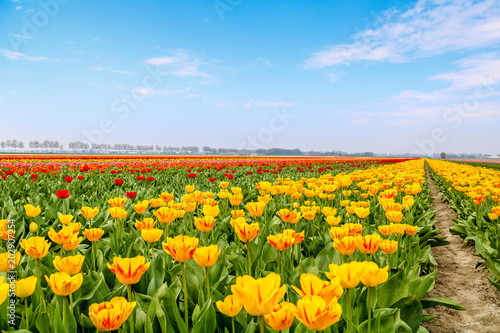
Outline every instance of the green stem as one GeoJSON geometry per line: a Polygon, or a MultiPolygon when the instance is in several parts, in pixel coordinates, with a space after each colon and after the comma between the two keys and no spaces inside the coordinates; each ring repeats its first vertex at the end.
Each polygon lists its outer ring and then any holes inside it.
{"type": "Polygon", "coordinates": [[[73,301],[72,294],[69,294],[70,307],[70,311],[74,310],[73,309],[73,301]]]}
{"type": "Polygon", "coordinates": [[[95,242],[93,242],[91,243],[92,249],[92,254],[93,268],[95,272],[96,270],[96,259],[95,246],[95,242]]]}
{"type": "Polygon", "coordinates": [[[66,310],[67,304],[67,300],[65,296],[62,296],[63,301],[62,302],[63,312],[62,317],[63,323],[66,323],[67,312],[66,310]]]}
{"type": "Polygon", "coordinates": [[[351,300],[350,289],[351,288],[347,289],[347,328],[347,332],[350,333],[352,332],[352,317],[351,300]]]}
{"type": "Polygon", "coordinates": [[[211,294],[210,286],[208,270],[208,267],[205,267],[206,278],[207,294],[209,298],[211,294]]]}
{"type": "Polygon", "coordinates": [[[248,275],[252,276],[251,267],[251,252],[249,243],[247,240],[246,245],[247,250],[248,264],[248,275]]]}
{"type": "Polygon", "coordinates": [[[188,300],[187,287],[185,271],[184,262],[182,262],[181,265],[181,269],[183,278],[184,298],[185,312],[184,310],[185,319],[185,323],[186,327],[188,330],[189,332],[188,317],[188,300]]]}
{"type": "MultiPolygon", "coordinates": [[[[128,301],[131,302],[133,301],[132,286],[129,284],[127,287],[128,301]]],[[[134,313],[132,312],[129,317],[130,319],[130,333],[133,333],[134,331],[134,319],[133,317],[134,313]]]]}
{"type": "Polygon", "coordinates": [[[368,287],[368,333],[371,333],[371,319],[372,315],[371,310],[371,296],[372,288],[370,287],[368,287]]]}
{"type": "Polygon", "coordinates": [[[206,246],[208,246],[208,243],[207,232],[202,233],[204,234],[205,247],[206,246]]]}
{"type": "Polygon", "coordinates": [[[233,316],[232,319],[232,333],[235,333],[235,321],[233,316]]]}
{"type": "Polygon", "coordinates": [[[263,316],[259,316],[259,319],[260,333],[264,333],[264,318],[263,316]]]}
{"type": "Polygon", "coordinates": [[[28,331],[30,326],[29,323],[29,308],[27,302],[27,297],[25,297],[24,300],[25,306],[26,322],[26,328],[28,331]]]}

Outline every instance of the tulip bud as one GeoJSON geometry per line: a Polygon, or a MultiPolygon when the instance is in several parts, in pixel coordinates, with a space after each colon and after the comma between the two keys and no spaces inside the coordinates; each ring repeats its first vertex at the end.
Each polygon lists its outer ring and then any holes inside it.
{"type": "Polygon", "coordinates": [[[36,232],[38,228],[38,224],[34,222],[31,222],[29,226],[29,228],[30,232],[35,233],[36,233],[36,232]]]}

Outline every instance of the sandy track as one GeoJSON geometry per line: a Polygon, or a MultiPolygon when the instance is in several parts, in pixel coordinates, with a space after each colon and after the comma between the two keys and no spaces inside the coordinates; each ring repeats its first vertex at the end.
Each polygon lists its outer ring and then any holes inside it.
{"type": "Polygon", "coordinates": [[[438,315],[433,320],[423,324],[431,333],[445,333],[500,332],[500,293],[490,283],[485,276],[489,273],[484,266],[474,269],[479,258],[473,255],[475,251],[473,245],[466,245],[461,237],[450,234],[449,227],[455,224],[452,220],[457,215],[439,195],[439,190],[428,175],[429,184],[432,190],[431,196],[435,199],[431,208],[437,211],[436,226],[443,231],[442,235],[446,236],[450,244],[446,246],[435,247],[432,251],[438,264],[435,288],[429,292],[426,297],[445,297],[458,302],[465,307],[467,311],[458,311],[440,306],[432,309],[424,310],[427,314],[438,315]]]}

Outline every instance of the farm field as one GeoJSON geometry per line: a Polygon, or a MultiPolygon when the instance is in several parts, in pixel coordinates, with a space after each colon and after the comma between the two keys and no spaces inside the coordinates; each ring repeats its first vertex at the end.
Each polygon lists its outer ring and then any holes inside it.
{"type": "Polygon", "coordinates": [[[452,162],[460,164],[464,164],[479,167],[484,167],[493,169],[498,170],[500,170],[500,161],[496,160],[490,161],[477,161],[469,160],[465,161],[459,160],[449,160],[452,162]]]}
{"type": "Polygon", "coordinates": [[[118,157],[23,156],[2,159],[1,186],[2,270],[8,279],[14,271],[16,276],[12,294],[8,295],[9,285],[4,282],[5,297],[0,309],[6,313],[8,304],[15,304],[12,321],[0,320],[1,329],[13,327],[34,332],[94,332],[120,329],[124,332],[284,332],[426,332],[425,323],[435,317],[426,312],[438,305],[457,310],[465,309],[452,298],[426,296],[434,286],[438,269],[431,248],[448,244],[434,225],[436,212],[430,208],[433,200],[422,159],[259,158],[118,157]]]}

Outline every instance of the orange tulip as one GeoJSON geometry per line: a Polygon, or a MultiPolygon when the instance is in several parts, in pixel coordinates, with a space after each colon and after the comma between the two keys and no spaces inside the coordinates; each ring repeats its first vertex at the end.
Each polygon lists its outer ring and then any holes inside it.
{"type": "Polygon", "coordinates": [[[198,238],[180,235],[179,235],[174,238],[167,237],[167,243],[163,243],[163,248],[165,252],[171,256],[177,261],[182,263],[187,261],[192,258],[197,248],[199,240],[198,238]]]}
{"type": "Polygon", "coordinates": [[[150,263],[145,263],[145,256],[137,256],[134,258],[126,258],[114,257],[112,265],[108,263],[107,266],[116,276],[119,282],[126,285],[130,285],[135,284],[139,282],[142,276],[150,267],[150,263]]]}

